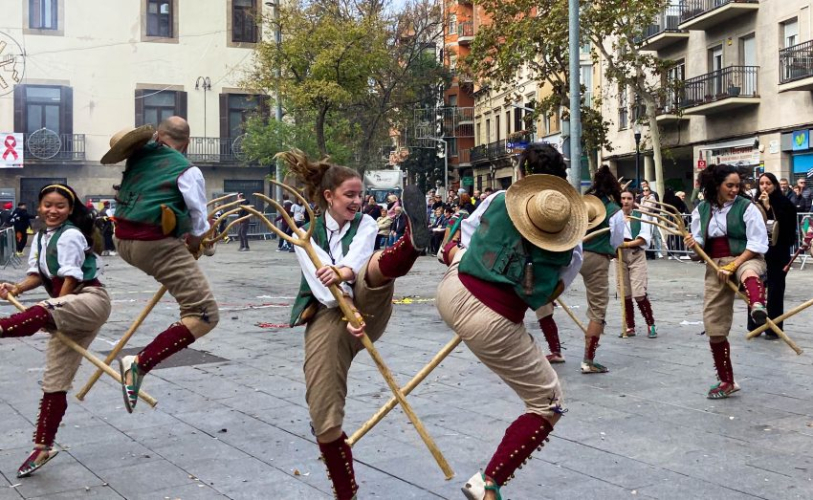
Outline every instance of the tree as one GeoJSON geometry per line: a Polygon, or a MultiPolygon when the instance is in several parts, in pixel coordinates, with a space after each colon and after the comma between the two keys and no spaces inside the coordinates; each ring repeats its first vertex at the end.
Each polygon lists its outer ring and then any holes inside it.
{"type": "Polygon", "coordinates": [[[629,88],[645,107],[643,117],[648,128],[653,151],[657,190],[662,196],[665,191],[660,130],[657,121],[657,111],[663,99],[670,95],[679,95],[683,82],[668,80],[667,73],[674,65],[673,61],[658,58],[656,53],[642,50],[643,32],[661,13],[670,4],[669,0],[602,0],[601,2],[589,3],[582,2],[582,20],[585,33],[589,38],[595,51],[595,60],[605,66],[605,73],[609,81],[617,83],[622,92],[629,88]]]}
{"type": "MultiPolygon", "coordinates": [[[[534,76],[540,88],[549,88],[552,92],[535,104],[533,120],[540,116],[562,114],[562,119],[567,119],[569,114],[568,4],[566,0],[481,0],[478,4],[483,8],[490,19],[489,23],[480,27],[472,44],[472,50],[464,65],[484,83],[498,88],[511,86],[521,68],[526,67],[534,76]],[[539,18],[538,13],[544,13],[544,19],[539,18]]],[[[593,152],[602,148],[613,149],[607,140],[608,122],[601,117],[600,110],[601,99],[597,95],[591,103],[582,98],[581,109],[584,130],[583,139],[585,151],[593,152]]],[[[592,172],[596,169],[592,154],[588,154],[592,172]]],[[[582,92],[591,90],[583,87],[582,92]]]]}

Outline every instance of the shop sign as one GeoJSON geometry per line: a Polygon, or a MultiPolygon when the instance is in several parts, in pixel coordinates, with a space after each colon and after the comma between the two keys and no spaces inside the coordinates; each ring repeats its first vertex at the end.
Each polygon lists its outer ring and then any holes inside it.
{"type": "Polygon", "coordinates": [[[466,176],[461,178],[461,185],[469,187],[474,185],[474,178],[470,176],[466,176]]]}
{"type": "Polygon", "coordinates": [[[758,165],[760,162],[760,155],[759,150],[751,145],[746,146],[739,146],[711,149],[706,150],[706,157],[709,162],[713,164],[728,164],[738,166],[758,165]]]}
{"type": "Polygon", "coordinates": [[[809,149],[809,130],[798,130],[792,132],[792,150],[795,151],[805,150],[809,149]]]}

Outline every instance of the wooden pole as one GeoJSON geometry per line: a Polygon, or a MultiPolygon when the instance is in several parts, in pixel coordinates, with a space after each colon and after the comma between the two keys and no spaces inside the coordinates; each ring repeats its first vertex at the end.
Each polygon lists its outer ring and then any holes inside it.
{"type": "Polygon", "coordinates": [[[561,307],[576,324],[584,333],[587,336],[587,330],[584,326],[571,310],[563,301],[560,296],[555,300],[561,307]]]}
{"type": "Polygon", "coordinates": [[[620,338],[628,338],[626,326],[627,326],[627,316],[625,304],[626,304],[625,288],[624,283],[623,260],[623,250],[620,246],[617,250],[617,260],[616,264],[617,270],[617,276],[619,295],[621,306],[621,315],[622,321],[620,338]]]}
{"type": "MultiPolygon", "coordinates": [[[[813,299],[811,299],[806,302],[779,316],[771,320],[775,323],[779,323],[795,315],[812,306],[813,306],[813,299]]],[[[771,327],[766,321],[766,324],[762,325],[748,333],[746,337],[750,341],[771,327]]]]}
{"type": "MultiPolygon", "coordinates": [[[[454,477],[454,472],[405,397],[395,380],[391,372],[367,335],[363,333],[360,339],[363,345],[368,352],[407,416],[413,425],[448,480],[454,477]]],[[[252,207],[246,206],[246,210],[256,215],[265,223],[268,228],[284,238],[290,243],[303,249],[315,267],[319,269],[323,266],[311,243],[311,237],[315,224],[310,224],[307,232],[296,226],[282,209],[281,214],[298,238],[282,234],[264,215],[252,207]]],[[[364,323],[358,312],[350,307],[339,288],[335,284],[328,287],[344,316],[352,326],[358,328],[364,323]]],[[[309,213],[311,222],[316,219],[315,215],[304,198],[299,193],[288,186],[273,181],[269,181],[288,191],[303,202],[309,213]]],[[[279,204],[274,201],[272,205],[279,209],[279,204]]],[[[254,194],[265,197],[258,192],[254,194]]]]}
{"type": "MultiPolygon", "coordinates": [[[[140,314],[107,356],[104,361],[106,366],[111,365],[121,351],[126,345],[139,327],[159,302],[167,291],[166,287],[162,285],[147,304],[140,314]]],[[[77,399],[84,402],[84,398],[101,376],[104,370],[100,368],[93,374],[85,385],[76,395],[77,399]]]]}
{"type": "MultiPolygon", "coordinates": [[[[57,331],[53,335],[66,345],[81,355],[100,369],[112,377],[120,384],[121,380],[120,374],[104,363],[88,351],[73,340],[62,333],[57,331]]],[[[157,405],[157,401],[144,391],[140,391],[139,397],[153,408],[157,405]]],[[[25,311],[26,309],[13,295],[8,294],[6,299],[20,311],[25,311]]]]}

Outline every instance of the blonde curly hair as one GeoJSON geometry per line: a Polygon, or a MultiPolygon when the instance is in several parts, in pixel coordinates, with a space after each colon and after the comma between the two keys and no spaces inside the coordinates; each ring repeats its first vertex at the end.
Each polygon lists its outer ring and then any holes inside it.
{"type": "Polygon", "coordinates": [[[323,193],[327,190],[332,191],[337,188],[347,179],[356,178],[361,179],[361,175],[356,171],[350,168],[330,163],[328,157],[315,162],[310,160],[305,152],[295,148],[288,151],[278,153],[275,157],[285,162],[289,171],[301,182],[305,185],[305,193],[308,198],[319,205],[323,210],[327,208],[327,201],[323,193]]]}

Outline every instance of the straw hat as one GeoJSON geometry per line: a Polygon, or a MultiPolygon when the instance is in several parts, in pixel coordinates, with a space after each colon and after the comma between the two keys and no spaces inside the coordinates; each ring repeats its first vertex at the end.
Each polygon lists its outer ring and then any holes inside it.
{"type": "Polygon", "coordinates": [[[597,197],[593,195],[583,195],[583,200],[587,208],[587,229],[588,231],[595,228],[601,224],[606,217],[606,209],[602,201],[597,197]]]}
{"type": "Polygon", "coordinates": [[[129,127],[122,130],[113,135],[110,140],[110,150],[101,158],[100,162],[105,165],[118,163],[126,159],[136,150],[147,144],[153,137],[155,130],[152,125],[146,125],[136,128],[129,127]]]}
{"type": "Polygon", "coordinates": [[[506,192],[505,199],[508,214],[514,225],[523,237],[536,246],[545,250],[557,252],[571,250],[583,239],[587,228],[587,209],[578,192],[563,178],[542,174],[528,176],[512,185],[506,192]]]}

